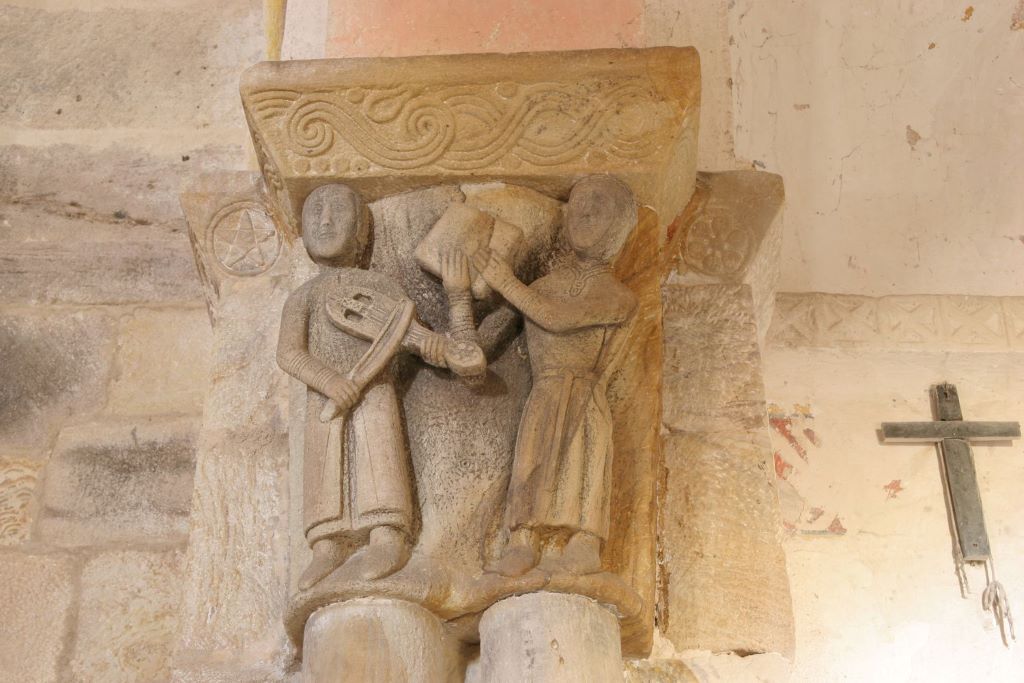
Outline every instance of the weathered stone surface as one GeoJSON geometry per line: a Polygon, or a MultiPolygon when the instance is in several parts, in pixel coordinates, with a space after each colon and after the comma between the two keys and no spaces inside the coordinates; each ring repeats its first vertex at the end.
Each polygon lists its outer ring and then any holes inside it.
{"type": "Polygon", "coordinates": [[[618,621],[610,609],[586,597],[542,592],[504,599],[491,607],[483,615],[480,625],[481,649],[480,680],[496,683],[517,683],[521,681],[556,681],[568,683],[610,683],[622,680],[623,670],[618,621]]]}
{"type": "Polygon", "coordinates": [[[775,292],[779,280],[783,229],[781,212],[784,196],[782,177],[774,174],[754,171],[730,171],[715,173],[699,173],[696,191],[678,222],[680,259],[667,281],[672,284],[743,283],[750,286],[755,310],[759,344],[763,344],[773,315],[775,292]]]}
{"type": "Polygon", "coordinates": [[[257,681],[281,679],[291,656],[282,621],[286,599],[288,534],[287,529],[288,452],[287,439],[287,377],[276,368],[275,357],[278,324],[285,294],[282,273],[276,270],[259,278],[241,278],[225,281],[215,316],[213,365],[199,442],[178,640],[173,660],[173,678],[179,681],[257,681]]]}
{"type": "Polygon", "coordinates": [[[0,554],[0,604],[2,608],[2,636],[0,640],[0,679],[7,681],[29,681],[43,683],[60,681],[58,666],[69,627],[70,610],[73,598],[74,563],[70,558],[60,555],[27,555],[5,552],[0,554]]]}
{"type": "Polygon", "coordinates": [[[199,284],[195,277],[194,265],[186,243],[182,242],[0,242],[0,295],[7,301],[17,303],[117,304],[168,301],[197,300],[201,295],[199,284]]]}
{"type": "Polygon", "coordinates": [[[156,420],[141,418],[137,421],[92,423],[63,429],[46,469],[39,528],[42,540],[59,545],[77,546],[120,541],[147,543],[184,541],[192,487],[197,421],[193,419],[156,420]]]}
{"type": "Polygon", "coordinates": [[[219,294],[221,283],[226,279],[257,276],[272,268],[282,254],[282,238],[272,218],[259,174],[245,171],[230,172],[226,171],[201,175],[179,199],[188,223],[188,233],[198,273],[212,318],[219,294]]]}
{"type": "Polygon", "coordinates": [[[134,241],[170,240],[180,247],[186,229],[178,201],[179,192],[196,176],[216,168],[244,165],[246,161],[245,136],[227,139],[222,135],[212,142],[199,142],[191,131],[153,131],[159,147],[144,138],[135,138],[121,129],[114,129],[90,145],[90,137],[77,133],[71,143],[32,144],[41,134],[20,143],[0,147],[0,240],[107,240],[134,241]]]}
{"type": "Polygon", "coordinates": [[[36,496],[42,462],[25,458],[10,458],[0,457],[0,545],[16,545],[29,539],[32,524],[36,511],[36,496]]]}
{"type": "Polygon", "coordinates": [[[39,448],[49,444],[63,420],[72,413],[82,416],[98,411],[105,403],[105,389],[111,369],[114,339],[113,322],[108,315],[97,312],[49,312],[7,309],[0,313],[0,443],[28,448],[39,448]]]}
{"type": "Polygon", "coordinates": [[[307,622],[303,653],[303,680],[311,682],[362,683],[367,680],[382,683],[404,683],[408,681],[455,683],[461,679],[458,644],[445,630],[439,618],[419,605],[403,601],[371,598],[334,604],[317,611],[307,622]]]}
{"type": "Polygon", "coordinates": [[[665,361],[665,480],[660,536],[661,597],[658,624],[676,648],[742,653],[775,652],[790,654],[793,647],[792,609],[784,555],[781,544],[778,495],[775,489],[755,317],[750,290],[746,285],[709,285],[686,287],[673,285],[664,287],[665,361]]]}
{"type": "Polygon", "coordinates": [[[8,4],[0,8],[0,62],[5,65],[6,89],[0,104],[0,124],[44,128],[224,126],[241,124],[237,103],[237,78],[241,67],[259,60],[262,45],[260,5],[244,0],[230,0],[214,3],[191,3],[186,6],[101,7],[86,11],[71,8],[50,10],[8,4]]]}
{"type": "Polygon", "coordinates": [[[71,672],[77,681],[131,682],[167,680],[181,588],[180,578],[181,552],[175,551],[162,553],[121,551],[101,554],[86,562],[81,577],[81,595],[71,672]]]}
{"type": "Polygon", "coordinates": [[[692,432],[708,432],[764,429],[767,425],[756,324],[753,317],[750,289],[743,285],[708,285],[688,287],[668,284],[663,290],[665,335],[665,385],[663,422],[669,429],[692,432]]]}
{"type": "Polygon", "coordinates": [[[113,378],[109,391],[107,413],[119,415],[172,413],[200,413],[209,380],[209,371],[212,352],[212,336],[209,318],[204,308],[186,308],[136,309],[120,320],[113,378]]]}
{"type": "Polygon", "coordinates": [[[625,663],[623,680],[627,683],[705,683],[696,675],[681,661],[669,659],[648,659],[646,660],[629,660],[625,663]]]}

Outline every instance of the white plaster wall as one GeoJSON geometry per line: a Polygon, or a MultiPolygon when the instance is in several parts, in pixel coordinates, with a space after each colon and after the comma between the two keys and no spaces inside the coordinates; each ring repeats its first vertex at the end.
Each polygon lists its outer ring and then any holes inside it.
{"type": "Polygon", "coordinates": [[[787,192],[787,223],[781,291],[820,291],[877,295],[900,293],[1020,294],[1024,289],[1024,52],[1024,1],[1000,0],[970,4],[968,0],[794,0],[783,2],[735,1],[729,10],[735,152],[737,161],[783,175],[787,192]]]}
{"type": "MultiPolygon", "coordinates": [[[[946,380],[957,384],[967,419],[1011,420],[1024,418],[1024,353],[926,353],[769,347],[766,353],[766,390],[771,406],[776,469],[788,537],[786,546],[798,637],[793,682],[846,681],[968,681],[1007,682],[1024,680],[1024,644],[1005,649],[991,617],[980,605],[985,576],[980,569],[968,569],[971,594],[961,597],[954,568],[939,467],[933,446],[912,444],[880,445],[874,432],[884,420],[930,420],[928,385],[946,380]]],[[[1024,637],[1024,511],[1020,504],[1024,470],[1024,442],[974,449],[988,528],[999,575],[1018,614],[1018,635],[1024,637]]]]}

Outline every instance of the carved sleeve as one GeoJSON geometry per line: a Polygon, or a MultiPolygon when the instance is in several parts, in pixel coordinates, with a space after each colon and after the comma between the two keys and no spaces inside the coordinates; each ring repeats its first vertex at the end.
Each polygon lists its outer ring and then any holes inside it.
{"type": "Polygon", "coordinates": [[[569,331],[594,324],[583,307],[574,307],[562,306],[532,289],[513,276],[496,288],[510,303],[532,321],[549,332],[558,333],[569,331]]]}
{"type": "Polygon", "coordinates": [[[477,343],[477,334],[473,319],[472,296],[468,291],[448,292],[449,306],[449,334],[454,341],[477,343]]]}
{"type": "Polygon", "coordinates": [[[309,287],[302,287],[291,294],[287,300],[283,309],[278,345],[277,360],[280,367],[287,373],[312,388],[327,396],[332,397],[342,394],[347,381],[345,377],[321,361],[311,355],[308,350],[309,311],[309,287]]]}

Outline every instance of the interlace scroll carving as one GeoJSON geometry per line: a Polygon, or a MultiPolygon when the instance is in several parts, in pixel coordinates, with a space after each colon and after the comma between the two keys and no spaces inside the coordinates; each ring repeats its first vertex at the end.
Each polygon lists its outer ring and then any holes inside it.
{"type": "Polygon", "coordinates": [[[576,83],[510,83],[450,86],[406,86],[373,89],[356,87],[300,92],[289,90],[267,90],[251,95],[254,116],[281,134],[290,170],[301,175],[364,172],[372,165],[391,171],[430,168],[452,172],[468,171],[499,165],[513,170],[525,164],[543,168],[575,161],[587,155],[636,161],[658,152],[662,120],[671,116],[668,105],[641,79],[593,79],[576,83]]]}

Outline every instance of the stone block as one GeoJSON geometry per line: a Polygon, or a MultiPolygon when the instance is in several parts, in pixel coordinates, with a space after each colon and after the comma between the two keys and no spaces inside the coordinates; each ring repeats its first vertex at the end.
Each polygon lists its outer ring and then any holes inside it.
{"type": "Polygon", "coordinates": [[[212,333],[206,308],[137,309],[120,320],[113,382],[110,387],[107,412],[117,415],[176,413],[200,413],[209,379],[210,361],[212,353],[212,333]]]}
{"type": "Polygon", "coordinates": [[[72,559],[61,555],[28,555],[6,552],[0,555],[0,621],[3,625],[0,641],[0,680],[46,683],[60,681],[59,664],[65,641],[69,634],[69,622],[74,593],[73,587],[75,568],[72,559]]]}
{"type": "Polygon", "coordinates": [[[64,419],[70,414],[87,415],[101,408],[105,401],[105,390],[111,369],[114,343],[114,323],[110,316],[93,311],[36,312],[4,310],[0,315],[0,442],[7,446],[37,449],[48,445],[64,419]]]}
{"type": "Polygon", "coordinates": [[[170,658],[177,621],[177,607],[181,593],[180,572],[182,553],[177,551],[159,553],[151,552],[117,551],[97,555],[85,564],[81,577],[81,594],[74,651],[71,661],[71,671],[76,681],[102,681],[108,683],[169,680],[170,658]]]}
{"type": "Polygon", "coordinates": [[[287,527],[288,454],[287,437],[287,380],[275,362],[277,330],[285,293],[283,280],[266,275],[256,278],[232,278],[225,281],[215,318],[213,371],[199,441],[184,587],[173,676],[176,681],[279,681],[291,655],[281,618],[286,606],[288,532],[287,527]]]}
{"type": "Polygon", "coordinates": [[[658,624],[676,648],[742,653],[773,652],[790,653],[793,647],[792,607],[781,539],[778,496],[775,486],[754,304],[749,285],[724,285],[664,286],[664,428],[664,477],[659,544],[661,587],[658,624]]]}
{"type": "Polygon", "coordinates": [[[779,536],[781,527],[772,470],[764,461],[770,445],[741,434],[734,438],[704,434],[665,437],[666,480],[661,537],[662,582],[665,602],[658,622],[678,650],[697,649],[738,653],[779,652],[790,655],[793,647],[792,611],[785,557],[779,536]]]}
{"type": "Polygon", "coordinates": [[[664,312],[664,425],[670,429],[688,431],[734,431],[766,428],[767,421],[761,372],[761,358],[757,340],[757,331],[750,289],[747,285],[712,285],[692,286],[668,285],[663,290],[664,312]]]}
{"type": "Polygon", "coordinates": [[[61,433],[46,470],[39,529],[42,540],[61,546],[79,546],[113,542],[174,543],[185,541],[192,487],[198,419],[155,420],[141,419],[130,422],[100,422],[65,428],[61,433]]]}
{"type": "Polygon", "coordinates": [[[226,0],[213,3],[191,3],[185,6],[162,3],[143,6],[103,6],[84,11],[76,8],[46,9],[8,4],[0,7],[0,63],[5,64],[5,96],[0,102],[0,125],[41,128],[163,128],[238,125],[243,122],[237,103],[237,76],[243,67],[260,59],[262,50],[261,5],[247,0],[226,0]]]}
{"type": "Polygon", "coordinates": [[[192,131],[153,131],[152,139],[128,136],[122,129],[97,134],[95,141],[83,135],[69,136],[70,145],[35,132],[21,144],[0,145],[0,239],[7,240],[171,240],[178,244],[185,239],[185,224],[178,201],[179,193],[192,179],[212,169],[245,166],[248,142],[242,128],[237,138],[227,138],[222,134],[211,142],[192,131]]]}
{"type": "Polygon", "coordinates": [[[0,457],[0,546],[15,545],[28,540],[30,536],[31,526],[36,510],[36,496],[42,463],[28,458],[10,458],[0,457]]]}
{"type": "Polygon", "coordinates": [[[0,242],[0,294],[7,302],[32,303],[111,304],[141,303],[165,301],[199,301],[202,295],[193,260],[186,240],[182,238],[179,242],[155,241],[93,242],[50,241],[44,242],[0,242]]]}

